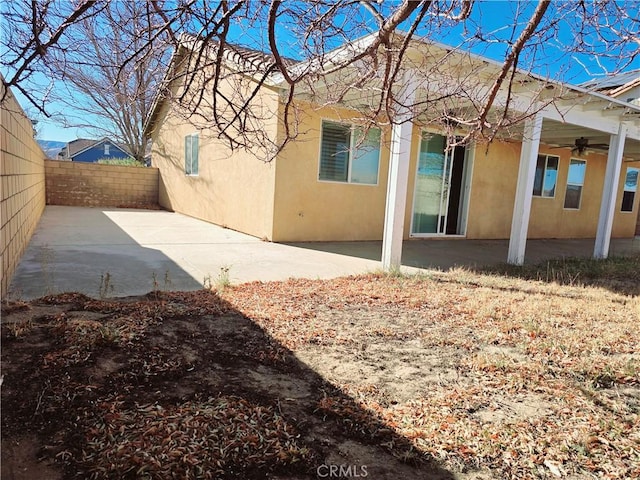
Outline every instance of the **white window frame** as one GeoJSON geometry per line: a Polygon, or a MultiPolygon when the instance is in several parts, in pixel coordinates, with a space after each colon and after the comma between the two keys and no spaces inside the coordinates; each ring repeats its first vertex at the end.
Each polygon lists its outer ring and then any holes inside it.
{"type": "Polygon", "coordinates": [[[184,162],[185,176],[191,176],[195,177],[199,176],[199,132],[189,134],[185,135],[184,139],[185,157],[184,162]],[[197,169],[195,173],[193,173],[193,143],[191,143],[191,153],[190,172],[187,168],[186,147],[187,139],[190,138],[194,138],[194,137],[198,139],[198,147],[196,151],[197,169]]]}
{"type": "Polygon", "coordinates": [[[566,202],[566,195],[568,188],[565,189],[565,198],[563,204],[563,209],[568,210],[576,211],[581,209],[582,201],[584,190],[584,186],[586,174],[587,166],[587,162],[585,159],[575,158],[570,158],[567,173],[567,187],[572,186],[577,186],[581,187],[579,200],[578,207],[574,208],[565,206],[566,202]],[[584,168],[585,172],[581,184],[573,183],[569,182],[569,175],[571,167],[571,163],[574,161],[584,163],[584,168]]]}
{"type": "Polygon", "coordinates": [[[338,121],[328,118],[322,118],[320,124],[320,131],[318,153],[318,158],[317,181],[321,183],[328,183],[359,186],[370,187],[379,185],[382,148],[382,138],[383,132],[380,127],[369,127],[376,128],[380,131],[380,143],[378,146],[378,160],[376,176],[376,183],[361,183],[352,181],[352,172],[353,154],[356,144],[354,131],[361,126],[355,124],[338,121]],[[320,179],[322,152],[322,140],[323,126],[325,122],[343,126],[350,128],[350,142],[348,154],[349,155],[347,169],[347,181],[331,180],[320,179]]]}
{"type": "Polygon", "coordinates": [[[636,184],[634,190],[626,190],[626,179],[630,170],[635,170],[640,177],[640,167],[627,167],[623,181],[623,189],[620,207],[620,213],[633,213],[635,208],[636,200],[636,196],[638,192],[638,183],[639,185],[638,177],[636,177],[636,184]],[[631,205],[631,210],[623,210],[624,202],[624,193],[631,192],[633,193],[633,199],[631,205]]]}
{"type": "MultiPolygon", "coordinates": [[[[545,156],[545,165],[543,170],[542,181],[542,186],[540,194],[536,194],[532,190],[532,195],[534,198],[538,198],[555,199],[558,186],[558,175],[560,167],[560,157],[556,155],[539,152],[538,157],[545,156]],[[545,181],[548,165],[548,161],[550,157],[557,159],[556,176],[555,184],[554,188],[554,192],[552,196],[544,195],[544,179],[545,181]]],[[[537,158],[536,160],[536,170],[537,168],[537,158]]],[[[535,182],[534,184],[534,190],[535,188],[535,182]]]]}

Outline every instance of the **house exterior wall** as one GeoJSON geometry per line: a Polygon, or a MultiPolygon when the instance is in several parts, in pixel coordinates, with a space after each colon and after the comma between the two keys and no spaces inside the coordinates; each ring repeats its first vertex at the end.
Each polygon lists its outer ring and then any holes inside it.
{"type": "MultiPolygon", "coordinates": [[[[152,143],[152,166],[157,167],[160,173],[159,203],[162,207],[268,240],[273,238],[275,171],[274,162],[264,162],[250,152],[238,149],[232,151],[227,142],[216,138],[216,132],[186,119],[185,113],[179,111],[175,105],[168,106],[170,102],[166,102],[159,116],[160,120],[151,133],[152,143]],[[197,176],[185,175],[185,135],[199,134],[199,147],[198,154],[199,172],[197,176]]],[[[277,135],[277,115],[279,100],[278,93],[263,87],[254,100],[254,108],[275,112],[260,127],[269,138],[275,139],[277,135]]],[[[221,89],[228,89],[228,96],[233,96],[234,84],[221,84],[221,89]]]]}
{"type": "Polygon", "coordinates": [[[152,168],[107,165],[75,162],[47,160],[45,164],[46,170],[46,196],[47,204],[54,205],[105,207],[145,208],[152,208],[158,206],[158,169],[152,168]]]}
{"type": "MultiPolygon", "coordinates": [[[[295,241],[348,241],[381,240],[383,232],[389,163],[390,127],[383,128],[378,184],[368,185],[322,181],[318,179],[322,120],[357,124],[357,114],[337,107],[321,107],[297,101],[296,110],[298,135],[271,163],[263,163],[251,153],[243,150],[231,151],[225,142],[217,139],[214,132],[185,118],[185,113],[166,102],[151,133],[153,144],[152,164],[160,169],[160,203],[163,207],[265,239],[282,242],[295,241]],[[199,134],[199,175],[185,175],[185,135],[199,134]]],[[[490,145],[474,145],[474,159],[470,182],[466,235],[470,239],[508,239],[510,233],[520,157],[521,143],[496,141],[490,145]]],[[[533,198],[528,236],[532,238],[592,238],[596,234],[607,155],[593,154],[588,156],[580,210],[563,209],[571,149],[554,149],[542,144],[539,152],[560,156],[555,198],[533,198]]],[[[282,119],[282,100],[277,91],[264,86],[254,100],[254,107],[263,114],[259,124],[268,138],[275,139],[284,131],[277,119],[282,119]]],[[[413,128],[405,215],[404,238],[410,238],[414,191],[421,135],[420,125],[413,128]]],[[[636,195],[634,211],[629,213],[620,212],[623,184],[621,180],[613,228],[613,237],[629,237],[634,235],[640,194],[636,195]]],[[[248,80],[246,85],[221,84],[220,88],[228,90],[226,97],[242,97],[251,86],[248,80]]],[[[174,97],[183,93],[176,89],[174,97]]],[[[206,110],[197,113],[207,115],[206,110]]]]}
{"type": "MultiPolygon", "coordinates": [[[[45,155],[35,139],[31,122],[24,113],[10,90],[1,106],[0,137],[1,135],[0,152],[0,262],[2,267],[0,274],[0,296],[4,297],[7,293],[9,284],[16,267],[37,225],[45,206],[45,155]]],[[[1,90],[0,97],[5,92],[1,90]]]]}
{"type": "Polygon", "coordinates": [[[131,156],[109,141],[109,155],[104,154],[104,143],[100,143],[99,145],[95,145],[88,149],[73,156],[71,161],[77,162],[94,163],[102,159],[123,159],[130,158],[131,156]]]}
{"type": "Polygon", "coordinates": [[[277,158],[274,218],[274,241],[281,241],[378,240],[382,238],[384,218],[389,159],[390,130],[383,128],[377,185],[367,185],[337,182],[319,181],[319,161],[322,120],[328,120],[345,123],[356,123],[351,121],[353,114],[346,110],[327,108],[320,109],[301,104],[297,138],[289,144],[277,158]]]}
{"type": "MultiPolygon", "coordinates": [[[[468,239],[504,239],[509,238],[519,165],[520,143],[508,143],[496,142],[488,146],[478,145],[475,152],[467,233],[468,239]]],[[[572,157],[570,149],[556,149],[540,144],[539,153],[560,156],[555,194],[553,198],[533,197],[532,202],[528,234],[528,238],[595,238],[603,188],[607,157],[603,154],[591,153],[585,157],[575,157],[586,161],[586,169],[580,210],[564,209],[564,202],[569,164],[572,157]]],[[[614,237],[630,237],[634,235],[640,195],[636,195],[633,212],[620,212],[624,180],[627,166],[637,166],[639,162],[624,163],[620,178],[612,235],[614,237]]]]}
{"type": "MultiPolygon", "coordinates": [[[[385,130],[382,146],[378,185],[372,186],[318,181],[321,123],[323,119],[348,122],[349,112],[345,110],[318,109],[307,107],[300,125],[301,135],[278,157],[277,166],[274,219],[274,241],[324,241],[381,240],[383,228],[389,159],[389,129],[385,130]]],[[[489,145],[475,145],[471,180],[466,239],[509,239],[518,174],[521,143],[517,142],[496,142],[489,145]]],[[[528,238],[595,238],[601,201],[607,157],[603,154],[590,153],[587,157],[573,157],[586,160],[587,164],[580,209],[564,209],[564,203],[569,164],[572,157],[570,149],[556,149],[540,144],[540,153],[554,155],[560,157],[554,198],[533,197],[528,238]]],[[[626,166],[637,166],[637,162],[623,164],[618,192],[612,235],[616,237],[630,237],[634,235],[638,216],[640,193],[636,195],[633,213],[620,212],[626,166]]],[[[416,173],[422,128],[415,126],[412,134],[411,151],[405,215],[404,238],[410,238],[410,234],[416,173]]]]}
{"type": "Polygon", "coordinates": [[[488,146],[480,144],[475,146],[475,151],[469,203],[469,209],[467,223],[467,238],[474,239],[501,239],[508,238],[510,234],[519,166],[520,143],[511,143],[495,142],[488,146]]]}

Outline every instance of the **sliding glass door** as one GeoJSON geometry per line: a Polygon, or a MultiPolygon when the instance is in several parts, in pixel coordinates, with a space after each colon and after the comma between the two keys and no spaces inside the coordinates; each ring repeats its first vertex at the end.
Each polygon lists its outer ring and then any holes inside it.
{"type": "Polygon", "coordinates": [[[446,148],[446,137],[437,134],[423,133],[421,140],[415,183],[411,234],[416,236],[427,235],[461,234],[463,229],[461,226],[464,221],[463,216],[466,179],[468,174],[465,147],[446,148]]]}

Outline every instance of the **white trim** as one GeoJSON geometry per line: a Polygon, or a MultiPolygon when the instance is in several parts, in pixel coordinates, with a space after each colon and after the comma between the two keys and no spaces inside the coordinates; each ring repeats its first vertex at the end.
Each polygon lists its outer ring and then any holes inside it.
{"type": "Polygon", "coordinates": [[[445,148],[445,153],[444,151],[445,159],[441,188],[440,203],[438,217],[437,230],[441,230],[441,234],[446,236],[446,230],[449,205],[451,182],[451,178],[454,150],[445,148]],[[446,198],[443,194],[446,186],[447,187],[446,198]],[[444,220],[444,225],[440,225],[442,220],[444,220]],[[448,179],[448,185],[446,184],[448,179]]]}
{"type": "Polygon", "coordinates": [[[597,259],[604,259],[608,257],[612,228],[616,209],[618,185],[621,173],[622,160],[627,129],[626,125],[620,122],[617,135],[611,135],[602,194],[601,206],[598,221],[593,257],[597,259]]]}
{"type": "Polygon", "coordinates": [[[416,189],[418,172],[420,156],[420,145],[422,141],[423,132],[427,130],[423,128],[418,129],[419,135],[418,147],[415,154],[415,170],[413,183],[413,187],[411,207],[410,217],[409,234],[409,238],[414,238],[413,229],[414,231],[414,217],[416,197],[416,189]]]}
{"type": "MultiPolygon", "coordinates": [[[[571,105],[563,105],[561,100],[555,104],[545,108],[542,112],[545,118],[568,124],[591,129],[613,135],[617,134],[620,120],[604,115],[599,111],[587,111],[574,100],[571,105]]],[[[631,124],[627,126],[627,137],[636,140],[640,140],[640,129],[639,122],[627,121],[631,124]]],[[[604,97],[607,101],[614,102],[614,98],[604,97]]],[[[590,95],[595,95],[595,93],[590,93],[590,95]]],[[[623,102],[625,105],[630,105],[623,102]]],[[[628,120],[621,120],[625,122],[628,120]]],[[[635,108],[640,109],[640,107],[635,108]]]]}

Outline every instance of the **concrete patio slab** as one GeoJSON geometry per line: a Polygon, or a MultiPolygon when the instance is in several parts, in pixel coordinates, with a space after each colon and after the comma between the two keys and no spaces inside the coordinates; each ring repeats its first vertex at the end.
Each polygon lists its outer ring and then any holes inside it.
{"type": "Polygon", "coordinates": [[[264,281],[286,279],[292,277],[327,278],[373,271],[379,267],[379,262],[366,259],[266,242],[250,236],[179,214],[164,211],[56,206],[47,206],[27,249],[18,266],[10,287],[10,296],[29,299],[52,293],[67,291],[77,291],[93,296],[116,296],[145,294],[155,287],[167,290],[193,290],[202,288],[204,283],[216,284],[223,268],[228,270],[229,279],[233,284],[260,279],[264,281]]]}
{"type": "MultiPolygon", "coordinates": [[[[166,290],[195,290],[207,283],[215,285],[221,277],[221,269],[228,269],[229,280],[234,283],[258,280],[265,281],[293,278],[330,278],[380,270],[381,242],[335,242],[280,244],[265,242],[253,237],[176,213],[147,210],[48,206],[13,277],[9,295],[18,298],[29,299],[52,293],[75,290],[92,296],[119,296],[144,294],[155,288],[166,290]]],[[[411,240],[404,243],[403,264],[408,271],[426,268],[448,269],[454,266],[479,266],[505,262],[509,242],[501,240],[494,241],[448,240],[411,240]]],[[[590,256],[593,250],[594,239],[582,240],[529,240],[527,247],[526,261],[533,262],[564,256],[590,256]]],[[[640,239],[612,240],[611,255],[619,255],[640,252],[640,239]]]]}

